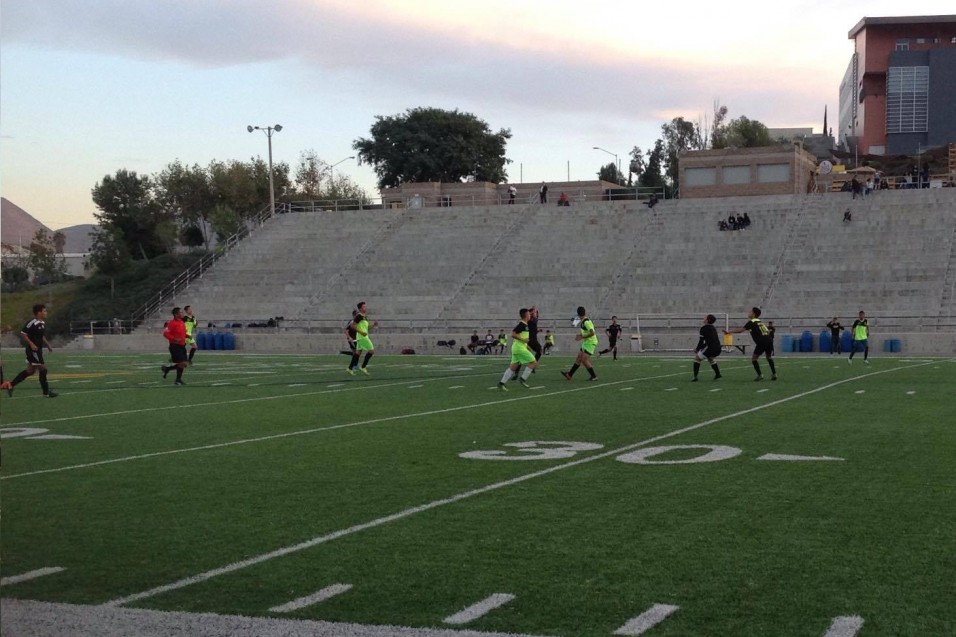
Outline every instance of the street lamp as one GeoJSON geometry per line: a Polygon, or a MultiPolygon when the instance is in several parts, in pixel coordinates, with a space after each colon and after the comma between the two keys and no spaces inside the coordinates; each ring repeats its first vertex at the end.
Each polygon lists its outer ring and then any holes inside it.
{"type": "Polygon", "coordinates": [[[275,216],[275,205],[274,184],[272,160],[272,148],[271,139],[273,134],[282,131],[282,126],[278,124],[271,126],[263,127],[248,125],[246,130],[250,133],[256,130],[261,130],[268,137],[268,153],[269,175],[270,203],[271,216],[275,216]]]}
{"type": "Polygon", "coordinates": [[[621,171],[620,162],[619,158],[617,154],[602,148],[595,146],[594,145],[593,149],[601,151],[613,156],[615,159],[615,166],[617,167],[617,171],[619,178],[621,175],[621,171]]]}
{"type": "Polygon", "coordinates": [[[328,169],[330,173],[330,185],[334,180],[334,175],[333,171],[334,167],[344,162],[355,158],[355,156],[349,156],[329,166],[328,169]]]}

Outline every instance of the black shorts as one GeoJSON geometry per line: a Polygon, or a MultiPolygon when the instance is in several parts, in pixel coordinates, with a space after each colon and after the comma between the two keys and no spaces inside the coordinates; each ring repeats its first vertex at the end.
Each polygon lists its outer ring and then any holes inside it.
{"type": "Polygon", "coordinates": [[[170,344],[169,347],[170,356],[173,363],[180,363],[189,361],[185,345],[174,344],[170,344]]]}
{"type": "Polygon", "coordinates": [[[42,346],[35,351],[29,348],[25,348],[26,356],[26,361],[28,365],[37,366],[44,365],[43,350],[42,346]]]}
{"type": "Polygon", "coordinates": [[[703,358],[715,358],[722,353],[722,349],[719,347],[715,348],[698,350],[698,354],[703,358]]]}
{"type": "Polygon", "coordinates": [[[542,352],[542,346],[540,342],[535,339],[531,339],[533,340],[529,340],[528,345],[529,349],[538,354],[542,352]]]}
{"type": "Polygon", "coordinates": [[[754,346],[753,356],[758,356],[762,355],[766,353],[772,356],[774,347],[772,342],[768,339],[762,339],[755,342],[755,348],[754,346]]]}
{"type": "Polygon", "coordinates": [[[609,341],[608,348],[611,349],[615,348],[617,343],[617,338],[615,337],[609,337],[609,341]]]}

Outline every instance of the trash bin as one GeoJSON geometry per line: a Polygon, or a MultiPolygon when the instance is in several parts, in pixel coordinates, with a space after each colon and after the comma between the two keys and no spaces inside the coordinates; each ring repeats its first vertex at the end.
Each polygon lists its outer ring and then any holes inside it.
{"type": "Polygon", "coordinates": [[[901,353],[901,339],[891,339],[891,353],[901,353]]]}
{"type": "Polygon", "coordinates": [[[789,353],[793,351],[794,342],[793,335],[789,334],[784,334],[781,336],[780,351],[789,353]]]}
{"type": "Polygon", "coordinates": [[[800,352],[813,352],[813,337],[812,333],[808,330],[803,332],[802,332],[800,340],[800,352]]]}
{"type": "Polygon", "coordinates": [[[844,331],[841,338],[841,347],[842,351],[848,353],[852,351],[851,349],[853,345],[852,337],[849,331],[844,331]]]}
{"type": "Polygon", "coordinates": [[[214,344],[213,349],[220,350],[225,350],[225,338],[224,340],[225,335],[221,332],[214,333],[214,344]]]}
{"type": "Polygon", "coordinates": [[[892,339],[884,339],[882,343],[882,351],[885,353],[890,353],[892,350],[892,339]]]}
{"type": "Polygon", "coordinates": [[[829,330],[824,330],[820,332],[819,339],[819,348],[820,352],[830,352],[831,346],[831,335],[829,330]]]}
{"type": "Polygon", "coordinates": [[[223,349],[228,350],[235,350],[235,338],[234,333],[228,332],[223,334],[223,342],[224,346],[223,349]]]}

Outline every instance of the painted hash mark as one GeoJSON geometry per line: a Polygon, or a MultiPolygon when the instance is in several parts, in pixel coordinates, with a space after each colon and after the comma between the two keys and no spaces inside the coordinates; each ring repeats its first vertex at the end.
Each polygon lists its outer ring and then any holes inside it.
{"type": "Polygon", "coordinates": [[[660,623],[670,615],[678,610],[678,606],[662,604],[654,604],[650,609],[639,615],[629,620],[612,634],[619,635],[634,636],[640,635],[660,623]]]}
{"type": "Polygon", "coordinates": [[[491,611],[509,602],[514,599],[514,595],[505,593],[495,593],[481,601],[466,608],[459,612],[444,619],[443,623],[459,625],[467,623],[479,618],[491,611]]]}

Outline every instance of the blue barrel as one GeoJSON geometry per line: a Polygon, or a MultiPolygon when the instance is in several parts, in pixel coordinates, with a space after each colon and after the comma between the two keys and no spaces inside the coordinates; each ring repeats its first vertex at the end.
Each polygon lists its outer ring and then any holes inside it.
{"type": "Polygon", "coordinates": [[[224,344],[224,333],[220,332],[214,333],[214,344],[213,349],[220,350],[225,349],[224,344]]]}
{"type": "Polygon", "coordinates": [[[224,350],[235,350],[235,337],[233,333],[229,332],[224,334],[224,350]]]}
{"type": "Polygon", "coordinates": [[[851,335],[849,331],[844,331],[841,338],[841,347],[843,352],[851,352],[852,350],[853,343],[851,335]]]}
{"type": "Polygon", "coordinates": [[[885,353],[890,353],[892,350],[892,340],[890,339],[884,339],[882,345],[882,351],[885,353]]]}
{"type": "Polygon", "coordinates": [[[901,339],[891,339],[891,353],[901,353],[901,339]]]}
{"type": "Polygon", "coordinates": [[[813,352],[813,337],[812,332],[808,331],[802,332],[800,340],[800,352],[813,352]]]}
{"type": "Polygon", "coordinates": [[[197,349],[202,350],[206,349],[206,333],[199,332],[194,334],[197,349]]]}
{"type": "Polygon", "coordinates": [[[829,330],[822,330],[819,336],[819,350],[822,352],[829,352],[831,347],[831,335],[829,330]]]}
{"type": "Polygon", "coordinates": [[[781,336],[780,349],[783,352],[789,352],[793,351],[793,346],[794,342],[793,335],[789,334],[784,334],[781,336]]]}

